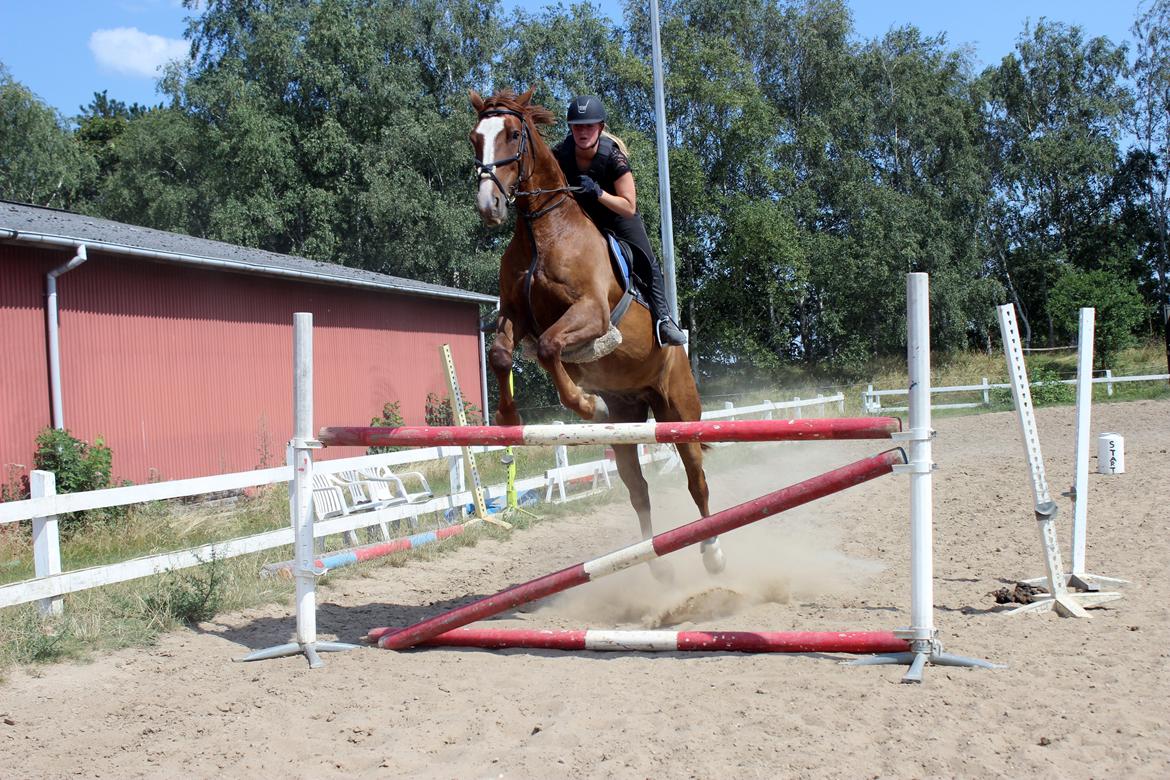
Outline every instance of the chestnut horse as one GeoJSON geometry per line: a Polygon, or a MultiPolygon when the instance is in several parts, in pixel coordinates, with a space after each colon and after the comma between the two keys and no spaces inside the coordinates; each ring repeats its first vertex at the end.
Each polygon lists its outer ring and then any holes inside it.
{"type": "MultiPolygon", "coordinates": [[[[590,362],[566,362],[564,352],[596,341],[610,332],[610,313],[623,297],[623,289],[612,268],[605,239],[573,197],[557,161],[536,127],[555,121],[548,109],[531,104],[532,89],[519,96],[507,90],[485,100],[472,90],[469,96],[479,118],[470,134],[479,176],[477,207],[484,224],[495,227],[504,222],[509,205],[515,205],[518,216],[513,237],[502,258],[500,270],[500,311],[489,359],[501,393],[495,423],[510,426],[522,423],[508,381],[515,349],[526,337],[535,342],[536,358],[555,384],[562,405],[587,421],[646,422],[649,409],[659,422],[698,421],[702,408],[686,352],[679,346],[658,347],[649,311],[641,306],[630,306],[619,322],[620,345],[590,362]]],[[[648,490],[635,445],[618,445],[613,447],[618,471],[628,489],[644,539],[653,536],[648,490]]],[[[676,444],[687,475],[689,491],[702,516],[709,516],[708,490],[699,443],[676,444]]],[[[702,543],[703,560],[708,571],[719,572],[724,565],[717,537],[702,543]]],[[[657,561],[656,576],[668,576],[668,570],[657,561]]]]}

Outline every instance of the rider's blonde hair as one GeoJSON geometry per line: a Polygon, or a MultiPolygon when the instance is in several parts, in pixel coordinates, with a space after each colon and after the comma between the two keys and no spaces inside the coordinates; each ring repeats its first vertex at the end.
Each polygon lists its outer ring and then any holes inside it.
{"type": "Polygon", "coordinates": [[[629,157],[628,149],[625,144],[620,138],[606,130],[602,129],[602,134],[612,140],[624,156],[629,157]]]}

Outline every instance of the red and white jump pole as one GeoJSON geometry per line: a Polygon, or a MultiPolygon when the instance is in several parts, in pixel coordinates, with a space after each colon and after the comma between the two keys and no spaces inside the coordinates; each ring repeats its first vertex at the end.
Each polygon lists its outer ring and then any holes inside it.
{"type": "Polygon", "coordinates": [[[420,642],[420,646],[470,647],[494,649],[519,648],[576,651],[675,652],[821,653],[869,654],[907,652],[910,644],[889,632],[781,632],[644,630],[640,631],[601,630],[544,630],[459,628],[420,642]]]}
{"type": "Polygon", "coordinates": [[[651,443],[670,444],[687,443],[822,440],[888,439],[902,428],[899,418],[878,417],[872,418],[663,422],[561,425],[430,427],[426,426],[376,427],[325,427],[320,430],[318,438],[326,446],[438,446],[603,445],[651,443]]]}
{"type": "Polygon", "coordinates": [[[510,588],[403,629],[374,628],[367,637],[381,648],[402,650],[449,631],[664,555],[825,496],[892,472],[896,464],[905,463],[905,453],[900,449],[893,449],[831,471],[626,547],[614,552],[510,588]]]}
{"type": "Polygon", "coordinates": [[[584,639],[546,640],[568,643],[609,644],[615,649],[647,649],[652,645],[684,649],[698,648],[768,652],[785,645],[827,652],[875,652],[879,649],[849,650],[869,642],[886,643],[880,654],[854,662],[909,664],[903,682],[920,682],[925,663],[992,668],[991,662],[943,654],[933,623],[931,409],[930,405],[928,276],[919,272],[907,275],[907,347],[909,386],[909,430],[902,433],[895,417],[831,420],[725,421],[604,425],[437,428],[323,428],[319,440],[310,439],[312,407],[311,315],[295,314],[295,434],[290,449],[294,473],[289,504],[296,541],[297,642],[250,654],[245,661],[304,652],[313,667],[320,664],[317,651],[348,649],[351,645],[316,640],[315,579],[321,572],[315,565],[311,507],[312,449],[327,445],[596,444],[839,439],[892,439],[909,443],[908,463],[901,450],[888,451],[673,530],[602,557],[523,584],[402,630],[376,629],[369,634],[383,647],[399,649],[458,636],[463,641],[488,637],[482,632],[449,632],[469,623],[665,554],[892,471],[911,474],[911,626],[891,633],[897,646],[884,631],[836,634],[837,640],[790,633],[749,634],[744,632],[664,632],[668,637],[619,638],[615,632],[584,632],[584,639]]]}

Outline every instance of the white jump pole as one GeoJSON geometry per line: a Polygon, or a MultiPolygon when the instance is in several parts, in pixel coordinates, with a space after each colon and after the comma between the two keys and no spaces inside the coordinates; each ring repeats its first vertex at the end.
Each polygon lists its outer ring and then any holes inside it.
{"type": "Polygon", "coordinates": [[[1079,328],[1076,396],[1076,413],[1077,419],[1075,453],[1075,475],[1071,495],[1073,502],[1073,519],[1071,557],[1071,570],[1068,583],[1070,587],[1088,591],[1098,591],[1101,584],[1128,584],[1127,580],[1086,573],[1086,551],[1089,459],[1091,431],[1090,426],[1092,399],[1092,370],[1095,330],[1095,308],[1080,308],[1079,313],[1079,328]]]}
{"type": "Polygon", "coordinates": [[[1034,512],[1046,568],[1045,580],[1049,596],[1009,611],[1007,614],[1053,610],[1062,616],[1075,617],[1088,617],[1085,607],[1107,602],[1122,597],[1116,593],[1074,593],[1069,591],[1055,530],[1055,520],[1058,508],[1049,491],[1030,391],[1030,386],[1013,304],[1005,304],[997,307],[997,312],[1014,403],[1021,428],[1024,450],[1034,502],[1034,512]]]}
{"type": "Polygon", "coordinates": [[[911,591],[910,628],[894,631],[895,636],[910,642],[910,652],[889,653],[853,661],[854,665],[909,663],[909,669],[902,679],[903,683],[921,683],[924,666],[929,662],[936,665],[998,669],[998,665],[982,660],[944,653],[933,622],[933,534],[932,483],[934,466],[932,448],[933,436],[931,402],[929,290],[929,275],[925,273],[909,273],[906,284],[908,396],[908,430],[894,434],[890,438],[909,442],[908,464],[894,467],[895,471],[908,473],[910,481],[911,591]]]}
{"type": "Polygon", "coordinates": [[[294,536],[294,575],[296,586],[296,641],[253,652],[241,660],[250,661],[305,654],[312,669],[324,666],[317,652],[355,649],[358,645],[317,640],[315,600],[316,577],[325,572],[315,567],[312,496],[313,486],[313,469],[312,450],[322,445],[313,439],[313,396],[312,313],[294,313],[294,432],[291,444],[293,475],[290,497],[290,513],[294,536]]]}

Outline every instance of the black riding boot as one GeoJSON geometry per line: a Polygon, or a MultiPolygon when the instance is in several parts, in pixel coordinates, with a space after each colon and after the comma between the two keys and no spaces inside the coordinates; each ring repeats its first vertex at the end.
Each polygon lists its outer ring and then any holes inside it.
{"type": "Polygon", "coordinates": [[[652,260],[647,260],[639,271],[646,284],[652,318],[655,325],[655,336],[659,346],[681,346],[687,344],[687,336],[672,319],[665,292],[665,281],[659,264],[652,260]]]}

